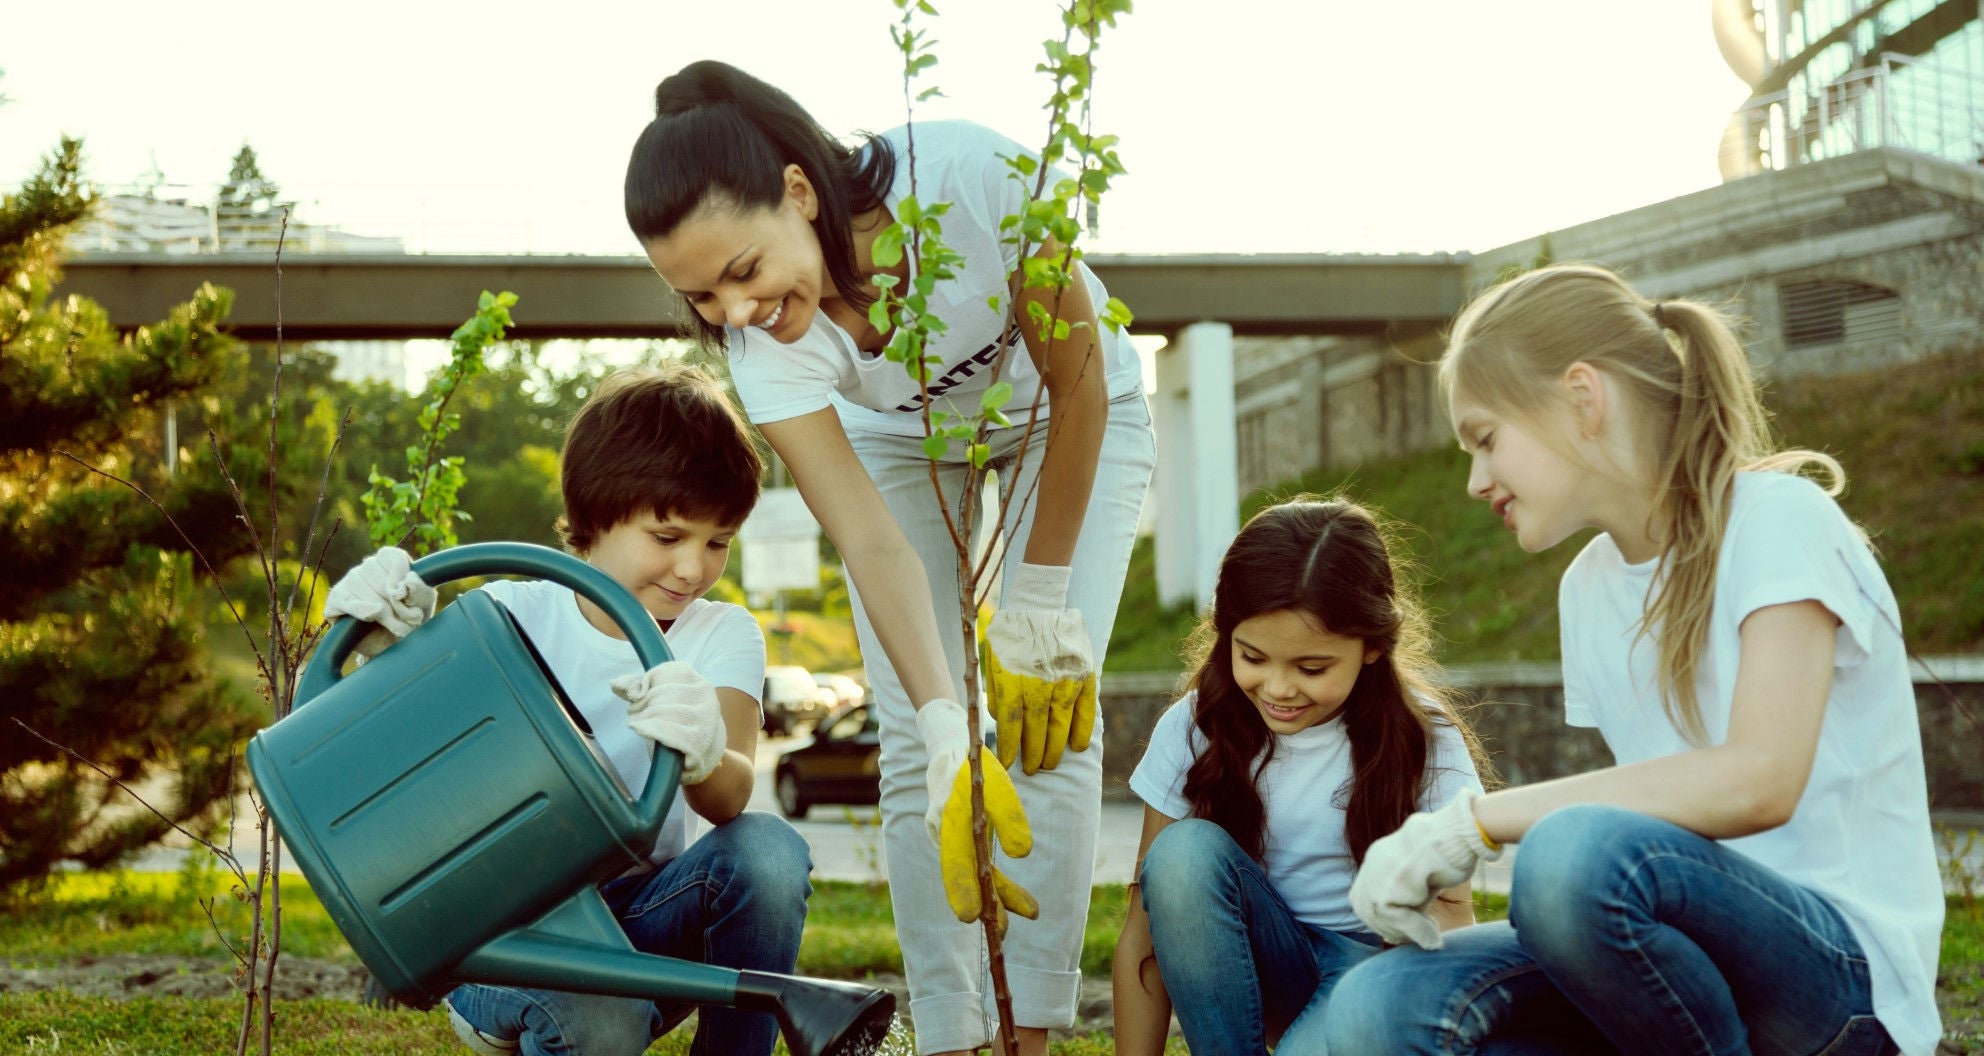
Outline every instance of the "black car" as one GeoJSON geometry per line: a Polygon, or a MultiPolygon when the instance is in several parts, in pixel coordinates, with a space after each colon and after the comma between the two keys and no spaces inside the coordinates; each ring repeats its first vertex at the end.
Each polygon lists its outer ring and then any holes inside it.
{"type": "MultiPolygon", "coordinates": [[[[872,695],[858,703],[835,710],[819,722],[812,734],[784,751],[774,770],[774,790],[781,810],[788,818],[803,819],[812,805],[824,803],[871,805],[879,802],[879,724],[872,695]]],[[[989,716],[981,712],[982,741],[989,748],[996,748],[995,727],[989,716]]]]}
{"type": "Polygon", "coordinates": [[[879,723],[869,701],[865,700],[835,711],[820,721],[808,740],[786,750],[775,767],[774,788],[781,811],[792,819],[804,818],[810,806],[817,803],[876,804],[879,799],[879,723]]]}

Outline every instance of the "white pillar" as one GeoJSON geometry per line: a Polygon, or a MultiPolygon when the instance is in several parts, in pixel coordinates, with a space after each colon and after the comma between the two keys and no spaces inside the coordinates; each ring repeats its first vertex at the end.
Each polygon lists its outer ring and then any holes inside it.
{"type": "Polygon", "coordinates": [[[1158,505],[1156,549],[1157,585],[1160,603],[1168,605],[1190,598],[1201,611],[1211,602],[1220,558],[1238,529],[1237,449],[1231,326],[1203,321],[1187,327],[1157,353],[1157,391],[1154,403],[1158,447],[1156,486],[1158,505]]]}

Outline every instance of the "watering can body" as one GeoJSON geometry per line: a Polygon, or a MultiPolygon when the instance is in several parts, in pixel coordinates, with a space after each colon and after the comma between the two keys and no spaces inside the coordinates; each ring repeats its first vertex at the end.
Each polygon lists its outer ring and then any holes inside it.
{"type": "MultiPolygon", "coordinates": [[[[454,985],[455,969],[492,938],[543,919],[578,891],[625,871],[649,854],[679,776],[679,755],[658,751],[646,794],[636,799],[599,752],[550,671],[501,603],[479,591],[465,594],[403,640],[346,676],[336,675],[362,627],[345,620],[329,633],[300,680],[295,711],[250,742],[249,767],[296,862],[358,954],[388,991],[407,1003],[428,1006],[454,985]]],[[[520,544],[483,544],[442,552],[414,566],[423,579],[437,582],[496,571],[521,572],[583,583],[634,610],[622,614],[648,631],[643,661],[652,665],[669,655],[652,618],[602,572],[557,551],[520,544]]]]}
{"type": "MultiPolygon", "coordinates": [[[[367,626],[346,618],[327,632],[297,684],[295,710],[249,742],[247,763],[275,825],[307,880],[362,962],[396,999],[424,1009],[462,982],[484,982],[731,1006],[775,1014],[793,1056],[848,1056],[870,1052],[887,1034],[895,1003],[888,993],[860,986],[731,969],[637,952],[595,886],[646,859],[672,802],[681,770],[680,754],[657,746],[644,789],[628,790],[592,741],[583,719],[505,606],[482,592],[470,592],[347,677],[341,669],[367,626]]],[[[555,549],[519,543],[482,543],[442,551],[414,563],[413,571],[431,585],[482,574],[519,573],[556,581],[599,605],[627,635],[648,668],[671,658],[657,625],[631,594],[604,573],[555,549]]]]}

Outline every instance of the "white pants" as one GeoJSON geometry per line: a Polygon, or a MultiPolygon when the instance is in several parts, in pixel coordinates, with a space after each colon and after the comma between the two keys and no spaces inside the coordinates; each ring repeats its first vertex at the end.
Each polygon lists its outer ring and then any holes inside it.
{"type": "MultiPolygon", "coordinates": [[[[859,643],[881,718],[881,822],[897,930],[902,946],[918,1052],[968,1049],[990,1042],[997,1025],[982,926],[959,922],[947,904],[935,848],[925,831],[927,757],[913,718],[914,708],[884,653],[857,592],[853,600],[859,643]]],[[[1080,992],[1080,957],[1094,865],[1101,792],[1102,719],[1099,714],[1089,749],[1064,753],[1058,767],[1027,776],[1015,767],[1014,779],[1034,836],[1034,849],[1026,859],[998,858],[998,866],[1040,901],[1039,920],[1014,917],[1002,947],[1018,1026],[1062,1029],[1073,1024],[1080,992]]],[[[1069,607],[1082,612],[1097,669],[1102,667],[1155,457],[1148,407],[1141,393],[1112,399],[1091,495],[1072,562],[1069,607]]],[[[850,434],[855,450],[923,565],[958,701],[965,702],[956,551],[939,511],[920,437],[850,434]]],[[[1036,428],[1022,467],[1012,465],[1023,429],[1010,427],[992,437],[992,464],[1004,482],[1017,479],[1012,502],[1034,492],[1017,526],[1008,516],[1007,575],[1024,555],[1036,509],[1056,498],[1033,490],[1045,439],[1045,426],[1036,428]]],[[[959,460],[939,465],[946,500],[956,509],[967,469],[959,460]]]]}

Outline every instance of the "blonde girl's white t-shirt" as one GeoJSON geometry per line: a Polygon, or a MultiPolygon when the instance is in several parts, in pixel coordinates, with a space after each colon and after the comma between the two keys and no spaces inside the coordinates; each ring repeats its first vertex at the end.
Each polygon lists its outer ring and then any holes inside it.
{"type": "MultiPolygon", "coordinates": [[[[1810,480],[1785,473],[1739,473],[1719,558],[1710,627],[1696,687],[1709,744],[1725,741],[1740,658],[1740,626],[1749,613],[1768,606],[1814,600],[1838,618],[1832,686],[1811,775],[1790,822],[1769,831],[1720,842],[1827,898],[1845,916],[1869,961],[1876,1015],[1905,1055],[1928,1056],[1941,1036],[1934,986],[1944,902],[1932,839],[1915,698],[1894,595],[1868,546],[1833,499],[1810,480]]],[[[1656,688],[1657,646],[1650,637],[1635,639],[1658,563],[1627,564],[1608,534],[1593,539],[1567,569],[1559,588],[1567,722],[1598,728],[1620,764],[1675,754],[1691,748],[1666,716],[1656,688]]]]}
{"type": "MultiPolygon", "coordinates": [[[[603,633],[584,618],[574,592],[558,584],[541,580],[495,580],[480,588],[505,605],[518,621],[570,699],[591,726],[596,744],[633,795],[646,786],[654,744],[633,731],[627,721],[627,704],[610,689],[612,679],[646,670],[630,642],[603,633]]],[[[663,635],[674,658],[688,663],[715,687],[737,689],[756,701],[763,691],[765,648],[761,629],[752,614],[738,606],[700,598],[691,602],[663,635]]],[[[681,795],[675,797],[649,860],[661,865],[681,853],[692,839],[690,814],[681,795]]]]}
{"type": "MultiPolygon", "coordinates": [[[[1308,925],[1340,932],[1369,931],[1350,908],[1348,892],[1357,869],[1343,830],[1353,770],[1350,744],[1340,718],[1288,735],[1275,735],[1273,757],[1256,782],[1265,807],[1264,867],[1272,884],[1297,918],[1308,925]]],[[[1154,726],[1145,752],[1130,780],[1130,787],[1149,807],[1175,820],[1189,816],[1192,808],[1183,795],[1187,773],[1207,744],[1194,722],[1195,690],[1170,706],[1154,726]]],[[[1436,810],[1465,789],[1481,790],[1474,763],[1457,728],[1435,717],[1420,810],[1436,810]]]]}
{"type": "MultiPolygon", "coordinates": [[[[999,220],[1022,211],[1033,184],[1014,179],[1000,155],[1032,154],[1013,141],[980,125],[963,121],[934,121],[915,124],[916,197],[926,206],[943,200],[953,204],[941,218],[944,240],[964,258],[955,278],[937,284],[929,308],[949,329],[925,348],[935,358],[928,385],[934,410],[975,414],[992,377],[1012,308],[1007,279],[1018,265],[1016,246],[1000,242],[999,220]],[[1001,305],[996,313],[986,301],[996,294],[1001,305]]],[[[789,346],[756,329],[726,328],[731,373],[748,418],[760,424],[798,417],[832,405],[848,431],[922,436],[920,389],[901,364],[858,349],[850,335],[820,311],[807,332],[789,346]]],[[[1099,325],[1103,369],[1111,399],[1142,392],[1142,365],[1127,335],[1099,325]]],[[[1006,413],[1019,426],[1041,383],[1022,338],[1015,329],[1000,377],[1014,386],[1006,413]]],[[[883,199],[893,216],[910,190],[911,169],[906,129],[897,127],[880,137],[894,146],[898,161],[892,186],[883,199]]],[[[1098,312],[1109,295],[1085,265],[1076,266],[1098,312]]],[[[1042,418],[1051,410],[1042,396],[1042,418]]]]}

